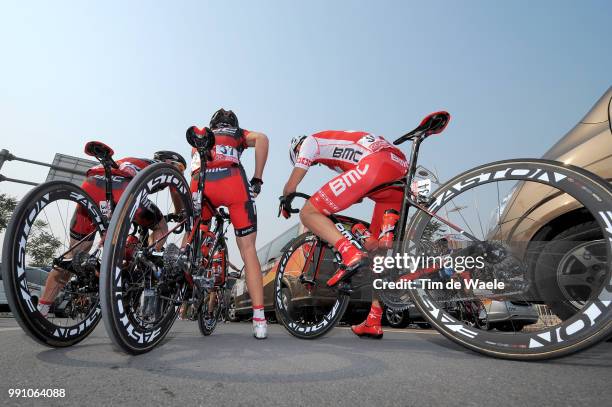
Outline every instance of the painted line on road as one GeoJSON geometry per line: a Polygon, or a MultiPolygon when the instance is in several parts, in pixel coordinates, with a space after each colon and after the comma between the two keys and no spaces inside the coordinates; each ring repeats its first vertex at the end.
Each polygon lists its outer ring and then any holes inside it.
{"type": "Polygon", "coordinates": [[[9,331],[21,330],[21,328],[19,327],[10,327],[8,328],[0,328],[0,332],[9,331]]]}

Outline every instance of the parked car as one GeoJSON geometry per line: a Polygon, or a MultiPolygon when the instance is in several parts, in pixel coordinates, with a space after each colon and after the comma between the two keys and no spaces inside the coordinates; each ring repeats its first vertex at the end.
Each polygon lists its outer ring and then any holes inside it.
{"type": "MultiPolygon", "coordinates": [[[[594,218],[575,199],[568,199],[567,195],[550,196],[548,189],[544,185],[518,183],[503,201],[499,223],[501,227],[489,238],[520,242],[527,242],[524,260],[528,266],[530,281],[535,282],[530,289],[532,298],[547,299],[546,303],[559,318],[568,318],[583,306],[591,291],[593,283],[605,268],[605,247],[594,218]],[[546,268],[538,267],[538,262],[555,244],[541,245],[539,241],[558,242],[572,246],[562,248],[567,255],[546,268]],[[567,235],[573,236],[570,243],[567,235]]],[[[581,167],[608,181],[612,182],[612,129],[611,125],[612,105],[612,87],[610,87],[580,122],[546,152],[542,157],[581,167]]]]}
{"type": "Polygon", "coordinates": [[[429,327],[428,323],[420,312],[413,303],[410,303],[408,307],[404,310],[395,310],[383,305],[383,311],[382,324],[387,325],[393,328],[404,328],[411,324],[416,324],[422,327],[429,327]]]}
{"type": "MultiPolygon", "coordinates": [[[[264,289],[264,309],[267,318],[275,321],[274,284],[279,261],[285,246],[304,231],[304,227],[300,224],[296,224],[276,238],[259,249],[257,253],[262,269],[264,289]]],[[[369,309],[371,301],[371,286],[368,282],[370,277],[366,275],[358,275],[353,278],[353,285],[357,287],[352,295],[345,317],[348,323],[363,320],[369,309]]],[[[331,289],[318,289],[316,297],[297,282],[289,282],[285,292],[291,304],[296,307],[315,307],[319,305],[325,306],[333,303],[336,299],[335,292],[331,289]]],[[[251,303],[244,275],[235,283],[229,303],[234,307],[235,320],[250,318],[251,314],[251,303]]],[[[332,251],[328,248],[324,253],[323,262],[319,275],[322,280],[332,275],[335,270],[332,251]]]]}

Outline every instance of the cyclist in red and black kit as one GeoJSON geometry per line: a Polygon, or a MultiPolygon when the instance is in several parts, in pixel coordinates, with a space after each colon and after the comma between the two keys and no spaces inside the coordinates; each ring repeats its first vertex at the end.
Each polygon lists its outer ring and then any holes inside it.
{"type": "MultiPolygon", "coordinates": [[[[268,140],[265,134],[240,128],[237,116],[230,110],[221,109],[214,113],[210,121],[210,129],[214,133],[215,143],[211,150],[211,160],[207,162],[204,189],[205,196],[214,207],[224,206],[228,208],[231,222],[234,228],[238,248],[245,266],[247,287],[251,298],[253,310],[253,333],[256,338],[263,339],[267,337],[267,326],[263,309],[263,285],[260,265],[256,254],[257,216],[254,198],[261,192],[262,176],[268,153],[268,140]],[[243,151],[250,146],[255,148],[255,168],[254,175],[249,182],[240,160],[243,151]]],[[[194,148],[192,155],[192,180],[191,187],[192,193],[197,192],[200,163],[199,155],[194,148]]],[[[202,220],[209,220],[213,216],[209,209],[202,205],[202,220]]],[[[208,129],[195,129],[196,132],[204,132],[208,129]]],[[[194,201],[198,202],[200,197],[194,196],[194,201]]]]}
{"type": "MultiPolygon", "coordinates": [[[[283,190],[283,197],[294,192],[312,165],[321,164],[340,173],[315,193],[306,203],[300,213],[301,222],[311,231],[334,246],[341,255],[343,266],[327,281],[327,286],[335,286],[354,271],[365,264],[367,255],[355,246],[337,230],[332,221],[326,216],[343,210],[367,196],[375,202],[375,206],[369,231],[374,237],[381,236],[381,222],[385,212],[400,211],[404,192],[399,188],[387,188],[368,195],[371,190],[380,185],[401,179],[408,171],[408,163],[403,153],[382,137],[361,131],[333,131],[329,130],[306,136],[295,137],[291,142],[289,154],[294,168],[283,190]]],[[[362,324],[351,327],[352,331],[359,336],[382,337],[383,333],[381,326],[382,309],[378,300],[374,298],[367,318],[362,324]]],[[[290,215],[283,211],[285,218],[290,215]]]]}
{"type": "MultiPolygon", "coordinates": [[[[129,157],[120,159],[116,161],[118,168],[111,168],[113,202],[118,202],[130,181],[140,171],[153,163],[163,161],[176,166],[182,173],[186,168],[186,161],[180,154],[170,151],[159,151],[154,154],[154,160],[129,157]]],[[[105,171],[102,165],[97,165],[88,170],[81,187],[99,206],[103,214],[110,220],[111,215],[107,200],[105,171]]],[[[90,241],[86,241],[78,245],[78,250],[86,252],[91,249],[95,235],[91,233],[97,228],[83,206],[78,206],[71,220],[70,233],[70,247],[77,245],[77,243],[91,234],[90,241]]],[[[146,202],[143,208],[139,208],[135,215],[135,223],[151,229],[150,242],[160,239],[168,230],[166,222],[160,210],[151,202],[146,202]]],[[[49,274],[45,284],[44,292],[38,304],[38,308],[42,315],[46,316],[52,303],[59,292],[67,282],[70,273],[55,267],[49,274]]],[[[171,196],[175,205],[180,205],[180,197],[171,196]]],[[[157,244],[156,249],[161,250],[165,241],[161,239],[157,244]]],[[[67,253],[68,257],[72,253],[67,253]]]]}

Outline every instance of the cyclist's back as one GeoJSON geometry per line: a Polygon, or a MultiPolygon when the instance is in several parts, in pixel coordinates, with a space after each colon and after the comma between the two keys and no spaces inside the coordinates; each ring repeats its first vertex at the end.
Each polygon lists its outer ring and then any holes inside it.
{"type": "MultiPolygon", "coordinates": [[[[115,161],[117,162],[119,168],[111,168],[111,175],[129,178],[135,177],[138,172],[155,162],[153,160],[140,158],[126,157],[115,161]]],[[[104,168],[101,164],[92,167],[86,172],[86,176],[105,175],[104,168]]]]}
{"type": "Polygon", "coordinates": [[[327,130],[319,132],[305,138],[302,143],[295,163],[295,167],[307,169],[314,164],[321,164],[339,172],[347,171],[354,168],[363,159],[377,152],[387,150],[393,151],[398,157],[405,161],[405,155],[381,136],[377,136],[367,132],[359,131],[349,131],[327,130]]]}

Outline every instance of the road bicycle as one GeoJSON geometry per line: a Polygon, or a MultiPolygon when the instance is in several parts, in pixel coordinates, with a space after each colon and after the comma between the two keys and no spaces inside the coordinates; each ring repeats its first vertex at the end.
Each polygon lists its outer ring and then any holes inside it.
{"type": "Polygon", "coordinates": [[[181,304],[184,310],[183,319],[197,321],[200,332],[205,336],[211,335],[219,323],[227,320],[230,290],[227,283],[229,277],[236,278],[240,277],[240,271],[233,266],[226,257],[227,251],[225,234],[229,225],[229,217],[224,208],[220,208],[213,212],[214,225],[223,225],[219,228],[213,228],[214,232],[205,233],[200,247],[203,255],[201,270],[203,272],[201,276],[191,276],[195,281],[199,281],[196,290],[188,289],[191,294],[181,304]],[[205,255],[214,249],[214,255],[209,258],[205,255]],[[220,242],[215,249],[215,239],[220,242]],[[233,272],[228,271],[232,268],[233,272]]]}
{"type": "MultiPolygon", "coordinates": [[[[165,338],[177,318],[179,307],[183,304],[196,310],[193,319],[198,319],[201,332],[206,336],[213,332],[225,303],[225,283],[215,285],[214,272],[226,282],[228,272],[227,249],[225,237],[229,217],[225,210],[214,208],[206,198],[204,189],[206,166],[214,139],[212,132],[205,135],[196,134],[191,127],[187,132],[187,142],[197,149],[201,161],[197,192],[191,195],[189,184],[181,173],[170,164],[160,163],[147,167],[134,178],[119,201],[109,226],[101,264],[100,283],[101,302],[105,327],[114,344],[121,350],[131,354],[140,354],[152,350],[165,338]],[[172,217],[176,222],[158,242],[164,239],[163,261],[158,264],[144,261],[132,263],[131,267],[123,267],[125,255],[125,241],[137,210],[152,199],[164,215],[172,217]],[[201,219],[201,206],[207,206],[213,216],[210,225],[201,219]],[[168,195],[170,190],[180,203],[167,199],[162,202],[155,198],[162,193],[168,195]],[[216,296],[215,310],[208,309],[210,296],[216,296]]],[[[147,258],[153,249],[143,245],[134,248],[135,259],[147,258]]]]}
{"type": "MultiPolygon", "coordinates": [[[[4,237],[2,261],[2,276],[9,306],[15,318],[27,334],[39,343],[55,347],[63,347],[75,344],[87,337],[95,328],[101,317],[98,290],[98,273],[102,247],[101,243],[108,224],[107,217],[101,206],[112,212],[115,205],[112,192],[114,185],[120,182],[112,177],[112,168],[118,168],[112,157],[114,151],[100,142],[88,142],[85,147],[85,153],[97,159],[104,168],[104,175],[97,178],[105,185],[106,201],[97,203],[80,187],[65,181],[53,181],[44,183],[34,188],[23,198],[15,209],[4,237]],[[48,273],[53,269],[62,270],[65,285],[57,293],[49,314],[45,317],[36,309],[48,273]],[[93,231],[71,243],[70,220],[77,208],[95,226],[93,231]]],[[[146,233],[140,237],[146,240],[146,233]]]]}
{"type": "MultiPolygon", "coordinates": [[[[612,257],[612,187],[602,179],[580,168],[553,161],[537,159],[521,159],[498,161],[471,169],[453,178],[428,195],[419,193],[416,170],[420,145],[428,137],[443,131],[451,116],[445,111],[427,116],[418,127],[394,141],[395,146],[412,141],[409,169],[402,180],[375,188],[371,193],[387,188],[402,188],[404,197],[391,248],[382,248],[370,254],[371,265],[380,267],[373,275],[372,285],[375,295],[392,309],[404,309],[412,302],[433,327],[449,339],[468,348],[494,357],[528,360],[563,356],[590,346],[612,334],[612,289],[610,268],[612,257]],[[581,207],[581,215],[590,217],[593,227],[588,236],[568,235],[561,240],[543,237],[538,241],[528,241],[521,235],[524,225],[540,222],[537,205],[525,205],[524,193],[540,196],[539,205],[561,202],[581,207]],[[579,305],[571,316],[555,314],[555,306],[562,298],[538,294],[533,289],[535,283],[555,284],[540,253],[554,265],[564,261],[573,261],[577,268],[583,260],[590,268],[578,275],[590,278],[590,291],[581,294],[579,305]],[[431,248],[441,239],[449,240],[456,249],[449,258],[455,262],[454,270],[465,269],[469,278],[458,279],[448,287],[443,265],[436,264],[437,252],[431,248]],[[492,304],[508,304],[504,331],[491,327],[492,304]],[[520,306],[537,314],[534,321],[524,322],[525,315],[514,312],[520,306]],[[580,248],[583,243],[596,245],[599,249],[588,252],[580,248]],[[461,263],[469,258],[480,260],[478,267],[461,263]],[[506,218],[517,208],[521,209],[518,220],[506,218]],[[465,296],[466,288],[471,288],[469,297],[465,296]],[[495,288],[483,283],[495,282],[495,288]],[[575,250],[582,250],[582,260],[575,250]]],[[[365,267],[347,274],[336,286],[330,287],[325,283],[341,264],[340,257],[331,246],[310,232],[304,232],[283,249],[275,279],[275,306],[278,319],[293,336],[306,339],[316,338],[330,331],[342,317],[352,297],[360,298],[360,288],[351,285],[351,277],[370,270],[365,267]]],[[[328,216],[339,231],[363,251],[363,240],[351,231],[354,222],[346,216],[336,214],[328,216]]],[[[290,213],[299,213],[291,206],[295,197],[310,198],[305,193],[294,193],[281,199],[281,208],[290,213]]]]}

